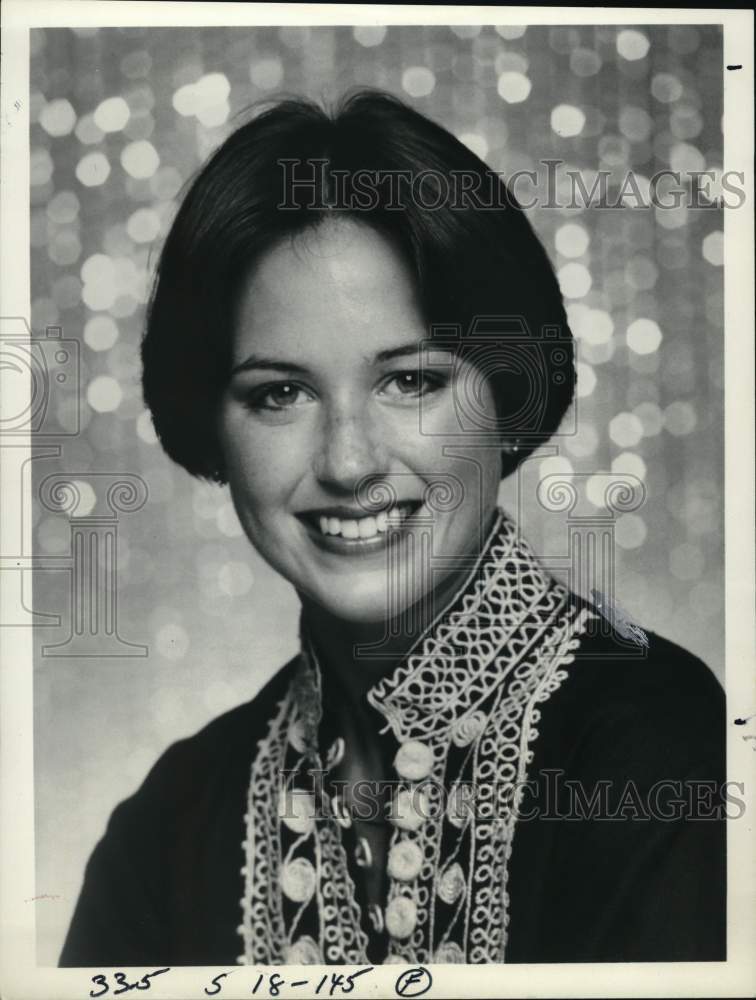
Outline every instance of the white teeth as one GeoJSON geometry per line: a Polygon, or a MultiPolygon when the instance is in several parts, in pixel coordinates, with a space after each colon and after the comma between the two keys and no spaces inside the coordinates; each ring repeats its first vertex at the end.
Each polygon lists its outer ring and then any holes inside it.
{"type": "Polygon", "coordinates": [[[378,533],[384,533],[391,528],[398,528],[411,512],[413,506],[409,504],[400,504],[386,511],[381,511],[375,516],[368,516],[355,519],[346,519],[324,516],[319,516],[319,526],[322,534],[340,536],[349,540],[374,538],[378,533]]]}
{"type": "Polygon", "coordinates": [[[374,537],[377,533],[376,518],[369,516],[359,521],[359,534],[360,538],[367,538],[374,537]]]}
{"type": "Polygon", "coordinates": [[[360,534],[359,523],[357,520],[345,520],[341,522],[341,536],[351,540],[359,538],[360,534]]]}

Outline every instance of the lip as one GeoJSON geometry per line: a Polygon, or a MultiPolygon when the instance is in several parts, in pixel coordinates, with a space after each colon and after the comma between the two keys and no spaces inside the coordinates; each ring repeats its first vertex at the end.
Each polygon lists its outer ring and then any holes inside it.
{"type": "Polygon", "coordinates": [[[346,539],[339,535],[324,535],[316,524],[318,516],[329,516],[349,518],[370,516],[363,508],[358,511],[353,508],[339,507],[320,508],[316,510],[309,510],[297,516],[313,543],[323,551],[340,556],[361,557],[370,557],[383,552],[388,548],[399,543],[401,539],[409,530],[416,515],[425,508],[421,502],[416,509],[403,520],[400,525],[391,527],[386,531],[369,538],[346,539]]]}

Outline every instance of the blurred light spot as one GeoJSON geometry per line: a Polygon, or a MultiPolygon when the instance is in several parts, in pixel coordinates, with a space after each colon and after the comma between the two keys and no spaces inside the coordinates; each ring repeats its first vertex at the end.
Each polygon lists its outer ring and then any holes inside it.
{"type": "Polygon", "coordinates": [[[75,134],[77,138],[82,144],[91,145],[101,142],[104,138],[104,134],[95,123],[93,114],[89,113],[82,116],[77,123],[75,130],[75,134]]]}
{"type": "Polygon", "coordinates": [[[706,165],[704,157],[696,147],[688,143],[681,142],[674,145],[670,152],[670,166],[674,171],[682,173],[691,173],[704,171],[706,165]]]}
{"type": "Polygon", "coordinates": [[[697,137],[703,129],[703,119],[697,108],[687,105],[681,105],[673,108],[670,118],[670,130],[675,139],[686,140],[697,137]]]}
{"type": "Polygon", "coordinates": [[[629,161],[631,154],[630,145],[627,139],[623,136],[612,134],[605,134],[600,137],[598,144],[598,150],[603,166],[615,167],[624,165],[629,161]]]}
{"type": "Polygon", "coordinates": [[[110,165],[105,155],[100,152],[86,154],[79,162],[76,167],[76,177],[84,186],[91,187],[98,186],[104,183],[107,179],[110,173],[110,165]]]}
{"type": "Polygon", "coordinates": [[[31,151],[30,156],[30,182],[32,186],[41,186],[47,184],[53,175],[54,167],[53,161],[47,149],[42,148],[38,148],[31,151]]]}
{"type": "Polygon", "coordinates": [[[594,475],[589,477],[586,482],[585,489],[586,496],[589,502],[596,508],[601,508],[605,506],[607,485],[606,475],[594,475]]]}
{"type": "Polygon", "coordinates": [[[579,360],[576,365],[577,378],[576,395],[580,398],[585,398],[593,393],[597,383],[597,379],[593,368],[589,365],[579,360]]]}
{"type": "Polygon", "coordinates": [[[47,517],[40,521],[36,531],[37,548],[43,553],[51,555],[59,555],[69,551],[70,543],[70,530],[67,518],[59,517],[47,517]]]}
{"type": "Polygon", "coordinates": [[[567,450],[577,458],[582,458],[587,457],[595,453],[599,443],[598,431],[590,424],[584,423],[579,429],[577,434],[572,436],[565,436],[564,441],[567,450]]]}
{"type": "Polygon", "coordinates": [[[131,112],[127,103],[121,96],[114,96],[104,100],[98,105],[93,114],[94,122],[97,127],[105,133],[121,132],[129,120],[131,112]]]}
{"type": "Polygon", "coordinates": [[[574,468],[570,459],[565,456],[555,455],[543,459],[539,464],[539,479],[542,480],[549,476],[554,475],[562,476],[567,478],[574,475],[574,468]]]}
{"type": "Polygon", "coordinates": [[[481,29],[481,25],[472,25],[460,24],[458,25],[451,25],[449,26],[452,33],[461,39],[469,39],[474,38],[480,35],[481,29]]]}
{"type": "Polygon", "coordinates": [[[76,123],[76,113],[68,100],[60,98],[49,102],[42,110],[39,117],[39,123],[46,132],[52,137],[60,137],[70,134],[73,130],[76,123]]]}
{"type": "Polygon", "coordinates": [[[91,283],[112,282],[114,274],[114,266],[113,261],[109,256],[102,254],[93,254],[83,264],[80,271],[81,277],[85,284],[91,283]]]}
{"type": "Polygon", "coordinates": [[[614,443],[623,448],[631,448],[637,445],[643,436],[643,427],[638,417],[634,413],[620,412],[609,422],[609,434],[614,443]]]}
{"type": "Polygon", "coordinates": [[[666,73],[658,73],[652,78],[651,85],[651,91],[654,97],[659,101],[663,103],[670,103],[676,101],[682,96],[683,90],[680,80],[672,74],[666,73]]]}
{"type": "Polygon", "coordinates": [[[632,142],[642,142],[647,140],[652,132],[653,120],[649,114],[642,108],[631,106],[624,106],[620,112],[618,122],[620,131],[624,137],[632,142]]]}
{"type": "Polygon", "coordinates": [[[614,474],[635,476],[641,481],[645,480],[647,471],[646,464],[641,456],[634,452],[624,451],[612,461],[611,470],[614,474]]]}
{"type": "Polygon", "coordinates": [[[499,36],[507,40],[515,40],[522,37],[526,31],[526,26],[500,25],[496,25],[495,30],[499,36]]]}
{"type": "Polygon", "coordinates": [[[524,102],[529,97],[532,87],[530,79],[520,72],[512,72],[508,71],[500,74],[498,79],[497,90],[500,97],[508,103],[512,104],[524,102]]]}
{"type": "Polygon", "coordinates": [[[488,153],[488,143],[484,136],[477,133],[463,133],[457,138],[476,155],[484,161],[488,153]]]}
{"type": "Polygon", "coordinates": [[[50,201],[47,206],[46,212],[48,217],[55,222],[61,224],[71,223],[77,218],[80,205],[79,200],[74,192],[65,190],[56,193],[50,201]]]}
{"type": "Polygon", "coordinates": [[[681,580],[690,580],[699,579],[703,574],[705,563],[703,554],[699,547],[687,542],[679,545],[672,550],[669,557],[670,570],[674,576],[681,580]]]}
{"type": "Polygon", "coordinates": [[[386,27],[377,25],[362,25],[353,27],[353,37],[359,44],[365,47],[373,47],[381,44],[385,38],[387,33],[386,27]]]}
{"type": "Polygon", "coordinates": [[[160,159],[153,145],[148,140],[141,140],[128,144],[121,153],[121,164],[129,175],[138,179],[150,178],[160,165],[160,159]]]}
{"type": "Polygon", "coordinates": [[[280,86],[284,76],[284,69],[281,60],[277,57],[269,57],[254,60],[250,66],[250,78],[253,85],[263,90],[269,90],[280,86]]]}
{"type": "Polygon", "coordinates": [[[568,223],[558,229],[555,236],[555,245],[557,252],[566,257],[573,258],[580,257],[587,251],[590,241],[588,231],[580,224],[568,223]]]}
{"type": "Polygon", "coordinates": [[[110,350],[119,338],[118,326],[110,316],[98,315],[89,319],[84,328],[84,341],[92,350],[100,352],[110,350]]]}
{"type": "Polygon", "coordinates": [[[570,69],[576,76],[583,77],[589,77],[594,75],[599,72],[602,64],[601,58],[597,52],[591,49],[585,48],[575,48],[570,54],[570,69]]]}
{"type": "Polygon", "coordinates": [[[155,197],[161,200],[168,200],[174,197],[179,191],[183,183],[183,178],[179,171],[173,166],[165,166],[159,168],[155,174],[149,179],[150,190],[155,197]]]}
{"type": "Polygon", "coordinates": [[[82,480],[72,480],[71,485],[78,496],[75,506],[72,510],[68,512],[70,517],[87,517],[94,509],[97,502],[97,496],[92,486],[89,482],[82,480]]]}
{"type": "Polygon", "coordinates": [[[155,646],[159,654],[170,661],[178,661],[184,658],[189,649],[190,643],[189,637],[185,629],[179,623],[169,623],[158,629],[155,636],[155,646]]]}
{"type": "Polygon", "coordinates": [[[141,208],[131,215],[127,223],[127,231],[129,235],[136,243],[151,242],[159,235],[161,226],[160,219],[156,212],[151,209],[141,208]]]}
{"type": "Polygon", "coordinates": [[[402,77],[402,87],[406,93],[415,98],[424,97],[429,95],[434,90],[436,81],[434,72],[426,67],[418,66],[411,66],[404,70],[402,77]]]}
{"type": "Polygon", "coordinates": [[[243,530],[239,521],[232,503],[228,501],[218,507],[216,517],[216,521],[218,529],[224,536],[233,538],[243,536],[243,530]]]}
{"type": "Polygon", "coordinates": [[[647,529],[643,520],[639,515],[632,513],[622,513],[615,522],[615,540],[620,547],[627,550],[631,550],[640,547],[644,542],[647,536],[647,529]]]}
{"type": "Polygon", "coordinates": [[[123,397],[122,389],[116,379],[106,375],[101,375],[94,378],[87,387],[86,395],[89,405],[96,411],[100,413],[111,412],[119,406],[123,397]]]}
{"type": "Polygon", "coordinates": [[[562,266],[558,271],[558,280],[563,295],[568,298],[580,298],[586,295],[591,288],[592,280],[590,273],[584,265],[573,261],[562,266]]]}
{"type": "Polygon", "coordinates": [[[503,73],[509,71],[524,75],[527,73],[529,66],[529,61],[526,56],[518,52],[506,51],[497,54],[494,61],[494,68],[498,76],[503,73]]]}
{"type": "Polygon", "coordinates": [[[137,434],[145,444],[157,444],[158,437],[155,432],[155,428],[152,422],[152,416],[149,410],[143,410],[137,418],[136,423],[137,434]]]}
{"type": "Polygon", "coordinates": [[[229,561],[222,566],[218,575],[218,583],[221,591],[231,597],[237,597],[246,594],[252,587],[254,579],[251,569],[246,563],[235,561],[229,561]]]}
{"type": "Polygon", "coordinates": [[[682,401],[675,401],[667,406],[664,412],[664,425],[666,430],[674,436],[684,436],[694,431],[697,421],[695,411],[690,403],[682,401]]]}
{"type": "Polygon", "coordinates": [[[659,434],[664,424],[664,418],[660,408],[655,402],[643,402],[634,408],[634,414],[641,423],[644,437],[652,437],[659,434]]]}
{"type": "Polygon", "coordinates": [[[550,119],[552,131],[562,137],[574,137],[580,134],[585,124],[585,115],[581,109],[572,105],[562,104],[557,106],[552,110],[550,119]]]}
{"type": "Polygon", "coordinates": [[[656,221],[662,228],[669,230],[679,229],[687,225],[689,220],[689,214],[687,205],[683,203],[670,207],[657,206],[654,213],[656,221]]]}
{"type": "Polygon", "coordinates": [[[702,241],[702,254],[705,260],[711,265],[721,267],[724,263],[724,233],[721,231],[715,231],[708,234],[702,241]]]}
{"type": "Polygon", "coordinates": [[[645,58],[650,48],[650,44],[647,36],[636,30],[628,29],[620,31],[617,36],[616,43],[617,52],[623,58],[629,61],[635,61],[645,58]]]}
{"type": "Polygon", "coordinates": [[[57,265],[63,267],[69,266],[75,263],[81,255],[82,247],[78,234],[70,229],[65,229],[54,234],[50,240],[48,247],[48,257],[57,265]]]}
{"type": "Polygon", "coordinates": [[[650,354],[658,350],[662,340],[662,333],[656,321],[644,318],[639,318],[631,323],[628,327],[626,335],[627,343],[631,350],[640,355],[650,354]]]}

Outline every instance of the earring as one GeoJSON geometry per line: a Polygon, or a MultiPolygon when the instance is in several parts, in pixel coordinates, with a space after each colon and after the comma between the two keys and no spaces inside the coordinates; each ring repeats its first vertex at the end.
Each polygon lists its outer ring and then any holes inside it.
{"type": "Polygon", "coordinates": [[[520,439],[518,438],[513,441],[504,445],[504,449],[507,453],[512,454],[517,454],[520,449],[520,439]]]}

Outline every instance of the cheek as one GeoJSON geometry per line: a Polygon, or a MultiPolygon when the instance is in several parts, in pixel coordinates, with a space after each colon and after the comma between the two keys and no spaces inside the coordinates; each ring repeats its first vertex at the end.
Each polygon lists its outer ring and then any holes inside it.
{"type": "Polygon", "coordinates": [[[297,457],[298,451],[280,430],[261,427],[251,427],[248,419],[230,416],[221,423],[220,437],[227,476],[236,506],[252,511],[272,506],[285,495],[301,473],[301,460],[297,457]]]}

